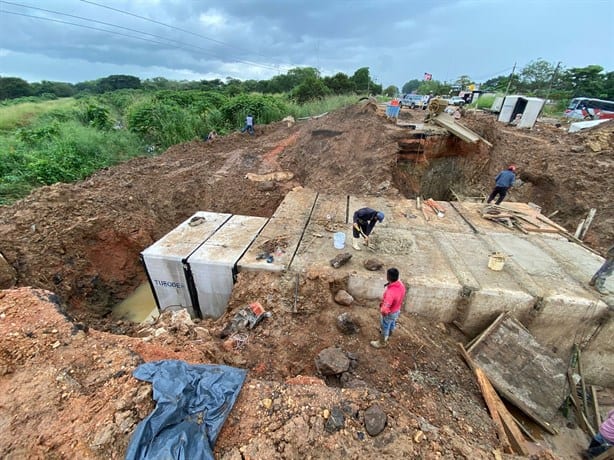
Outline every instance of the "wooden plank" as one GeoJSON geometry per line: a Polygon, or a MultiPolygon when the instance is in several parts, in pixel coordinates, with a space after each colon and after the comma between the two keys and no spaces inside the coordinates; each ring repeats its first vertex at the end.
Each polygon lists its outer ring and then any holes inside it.
{"type": "Polygon", "coordinates": [[[506,433],[505,428],[497,410],[497,407],[492,394],[485,382],[482,374],[477,373],[478,368],[463,346],[459,343],[458,345],[462,355],[465,360],[474,373],[477,381],[490,414],[497,430],[498,436],[503,448],[504,452],[509,453],[513,453],[511,445],[506,433]]]}
{"type": "Polygon", "coordinates": [[[578,423],[583,430],[591,436],[595,436],[595,431],[590,424],[586,418],[582,410],[581,405],[576,392],[576,387],[571,370],[568,370],[567,375],[568,380],[570,388],[570,395],[572,400],[572,404],[575,410],[576,416],[578,423]]]}
{"type": "Polygon", "coordinates": [[[491,325],[480,334],[477,340],[475,338],[472,344],[467,350],[468,353],[471,353],[474,348],[483,340],[487,338],[490,333],[499,326],[499,324],[507,318],[508,314],[507,312],[504,312],[499,315],[491,325]]]}
{"type": "Polygon", "coordinates": [[[610,447],[609,449],[596,457],[593,458],[593,460],[610,460],[614,459],[614,447],[610,447]]]}
{"type": "Polygon", "coordinates": [[[514,419],[496,393],[490,382],[482,369],[476,366],[476,375],[479,375],[479,379],[483,379],[485,384],[488,388],[488,392],[491,393],[497,411],[505,428],[509,434],[515,448],[514,450],[521,455],[528,456],[530,452],[525,439],[524,438],[514,419]]]}
{"type": "Polygon", "coordinates": [[[507,433],[509,433],[508,442],[512,441],[515,447],[514,451],[522,455],[530,455],[525,440],[509,412],[499,397],[483,370],[476,366],[474,371],[485,399],[490,401],[488,408],[492,405],[507,433]]]}
{"type": "Polygon", "coordinates": [[[479,232],[477,228],[475,226],[463,212],[465,210],[460,201],[458,203],[450,202],[451,207],[458,213],[463,220],[467,223],[474,233],[478,234],[479,232]]]}
{"type": "Polygon", "coordinates": [[[580,349],[577,344],[573,344],[577,354],[577,360],[578,372],[580,376],[581,387],[582,391],[582,408],[585,415],[588,419],[588,403],[586,383],[583,376],[583,369],[581,359],[581,353],[580,349]]]}
{"type": "Polygon", "coordinates": [[[597,397],[596,389],[594,385],[591,385],[591,393],[593,405],[593,409],[595,414],[595,425],[596,427],[600,427],[602,422],[600,411],[599,404],[597,397]]]}

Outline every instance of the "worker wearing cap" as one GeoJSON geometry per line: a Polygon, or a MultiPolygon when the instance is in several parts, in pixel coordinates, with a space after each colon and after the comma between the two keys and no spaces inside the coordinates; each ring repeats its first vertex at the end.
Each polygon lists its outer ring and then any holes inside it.
{"type": "Polygon", "coordinates": [[[496,176],[495,181],[495,186],[487,201],[488,205],[498,194],[499,196],[496,202],[498,206],[504,199],[506,195],[508,190],[514,185],[516,177],[516,165],[510,165],[507,170],[503,170],[496,176]]]}
{"type": "Polygon", "coordinates": [[[365,239],[365,245],[369,245],[369,236],[371,233],[377,222],[382,222],[384,218],[384,214],[380,211],[377,211],[371,208],[365,207],[354,212],[353,217],[353,247],[356,251],[361,249],[358,243],[361,236],[365,239]]]}
{"type": "Polygon", "coordinates": [[[614,245],[609,248],[606,254],[606,258],[604,262],[597,272],[593,276],[589,283],[589,285],[593,286],[600,294],[607,295],[609,292],[605,286],[606,279],[613,273],[614,269],[614,245]]]}

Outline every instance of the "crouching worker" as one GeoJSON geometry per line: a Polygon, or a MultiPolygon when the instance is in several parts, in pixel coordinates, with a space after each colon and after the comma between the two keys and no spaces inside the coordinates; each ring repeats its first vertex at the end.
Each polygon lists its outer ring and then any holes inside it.
{"type": "Polygon", "coordinates": [[[371,208],[365,207],[354,212],[353,217],[353,243],[352,245],[355,250],[361,250],[359,244],[359,240],[361,236],[364,238],[364,242],[367,247],[369,246],[369,236],[378,221],[381,223],[384,219],[384,214],[371,208]]]}
{"type": "Polygon", "coordinates": [[[387,270],[387,281],[380,306],[381,321],[380,322],[380,336],[379,340],[369,342],[371,346],[378,348],[382,348],[386,346],[391,335],[396,326],[396,322],[400,314],[401,307],[405,298],[406,290],[405,286],[399,279],[399,271],[395,268],[391,268],[387,270]]]}
{"type": "MultiPolygon", "coordinates": [[[[593,437],[587,449],[583,455],[583,459],[592,459],[614,447],[614,410],[611,410],[608,414],[607,418],[601,425],[598,432],[593,437]]],[[[614,451],[611,451],[612,455],[606,458],[614,458],[614,451]]]]}

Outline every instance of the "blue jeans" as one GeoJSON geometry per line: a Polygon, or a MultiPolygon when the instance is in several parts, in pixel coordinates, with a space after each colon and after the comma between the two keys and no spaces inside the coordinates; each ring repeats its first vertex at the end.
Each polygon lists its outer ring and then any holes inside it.
{"type": "Polygon", "coordinates": [[[250,135],[254,135],[254,130],[253,125],[245,125],[244,128],[241,129],[241,132],[243,132],[247,131],[250,135]]]}
{"type": "Polygon", "coordinates": [[[600,268],[594,275],[591,280],[590,284],[595,286],[599,289],[604,289],[605,283],[607,277],[611,276],[614,270],[614,259],[610,258],[607,258],[600,268]]]}
{"type": "Polygon", "coordinates": [[[604,452],[613,445],[610,443],[598,432],[592,439],[587,451],[591,458],[595,457],[599,455],[604,452]]]}
{"type": "Polygon", "coordinates": [[[386,315],[381,315],[381,334],[386,338],[388,338],[396,326],[396,322],[400,315],[400,311],[386,315]]]}

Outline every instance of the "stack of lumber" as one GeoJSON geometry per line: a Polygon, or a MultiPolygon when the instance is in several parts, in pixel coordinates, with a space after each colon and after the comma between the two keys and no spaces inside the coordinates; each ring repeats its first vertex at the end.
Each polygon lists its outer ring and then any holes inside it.
{"type": "Polygon", "coordinates": [[[551,224],[544,219],[539,219],[540,214],[534,215],[520,211],[514,210],[496,205],[487,205],[482,210],[482,217],[486,219],[511,229],[517,229],[525,234],[532,233],[559,233],[560,229],[551,224]]]}

